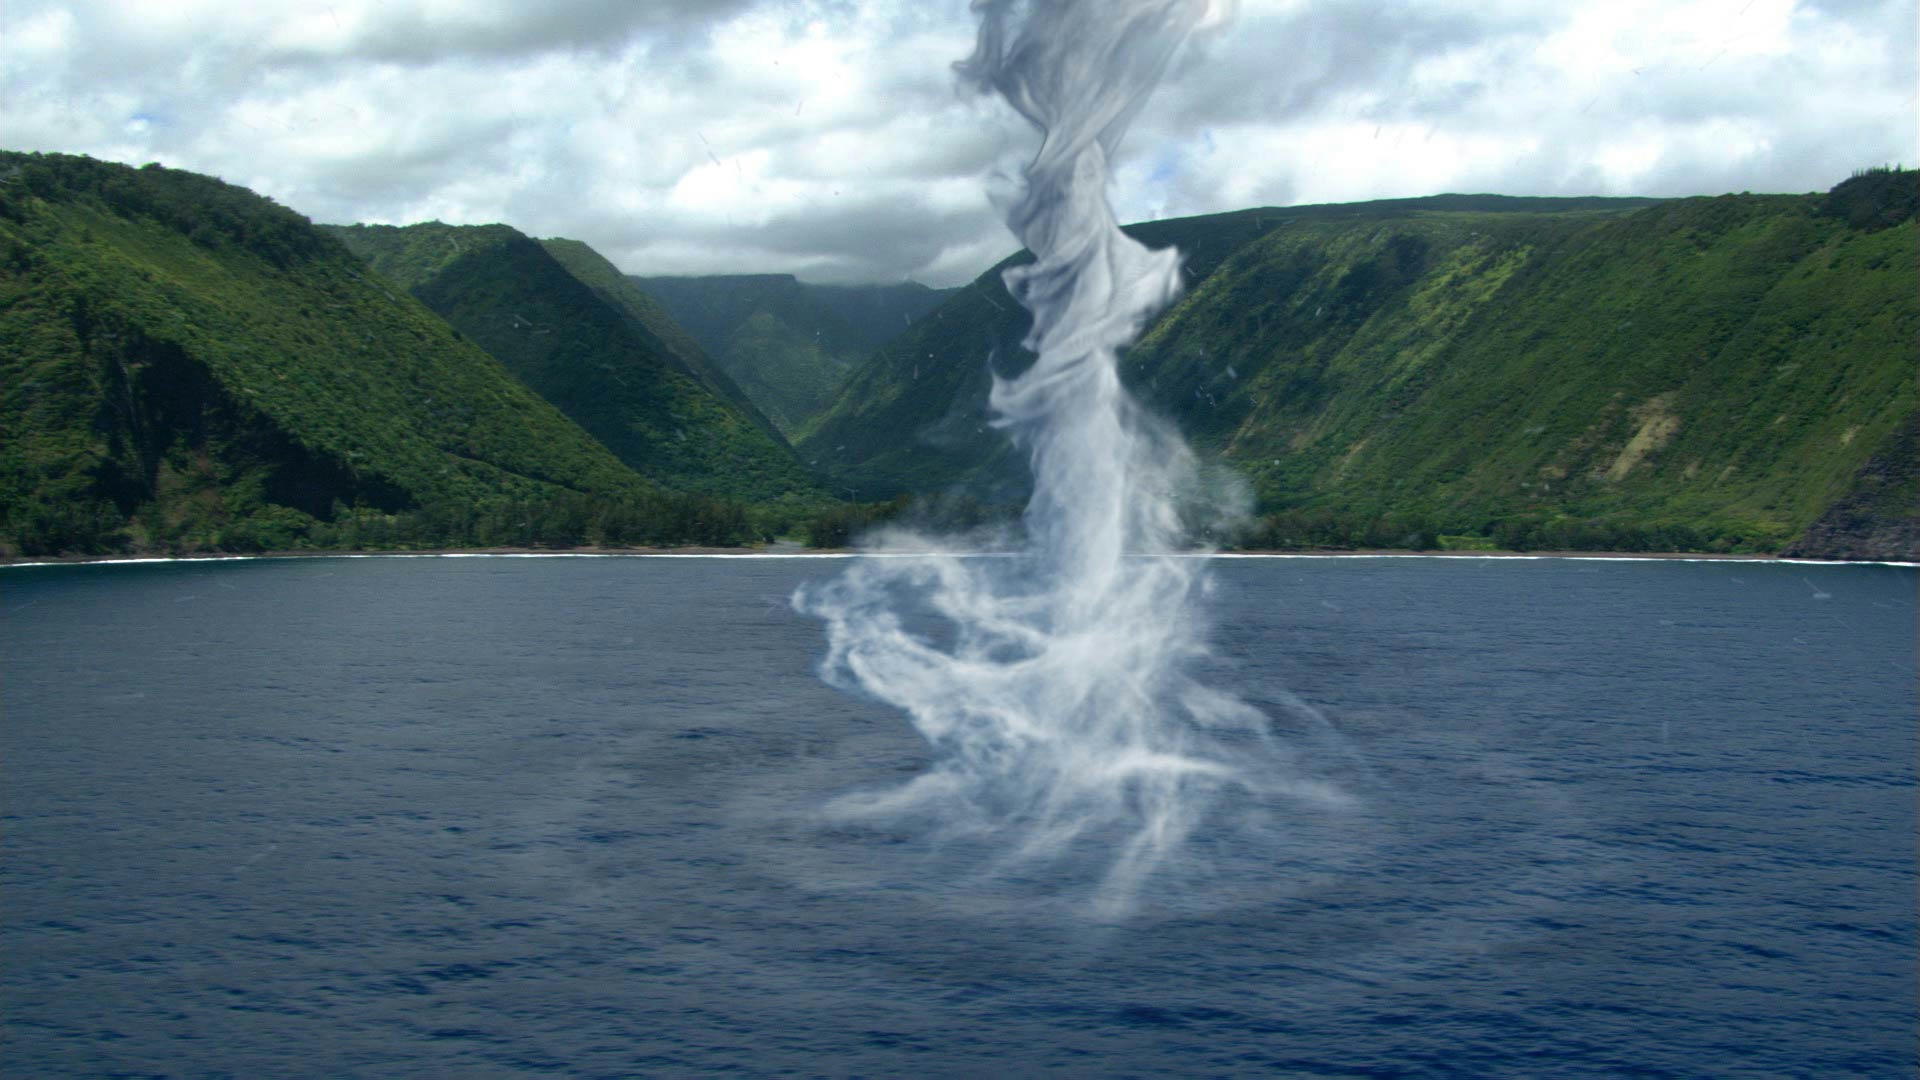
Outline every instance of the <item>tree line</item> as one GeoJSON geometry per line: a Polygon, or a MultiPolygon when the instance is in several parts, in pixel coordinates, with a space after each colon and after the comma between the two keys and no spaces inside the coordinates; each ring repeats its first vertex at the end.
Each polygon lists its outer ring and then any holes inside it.
{"type": "MultiPolygon", "coordinates": [[[[1415,512],[1368,512],[1322,508],[1292,509],[1266,513],[1228,528],[1193,531],[1189,539],[1196,545],[1239,551],[1341,551],[1364,550],[1427,551],[1549,551],[1749,553],[1778,551],[1789,538],[1747,524],[1665,521],[1643,523],[1524,512],[1471,523],[1415,512]]],[[[858,544],[862,536],[885,525],[903,525],[936,535],[960,533],[984,523],[1012,523],[1019,515],[1015,507],[949,500],[937,504],[904,496],[889,501],[839,504],[816,512],[804,522],[803,532],[809,547],[844,548],[858,544]]]]}
{"type": "Polygon", "coordinates": [[[66,555],[160,554],[412,550],[444,548],[733,547],[764,540],[786,524],[737,501],[669,492],[633,497],[613,497],[567,492],[544,498],[508,498],[474,502],[441,500],[397,510],[335,503],[331,513],[320,519],[285,506],[267,505],[242,515],[222,515],[217,505],[148,502],[127,516],[106,501],[25,500],[0,513],[0,554],[27,557],[66,555]]]}

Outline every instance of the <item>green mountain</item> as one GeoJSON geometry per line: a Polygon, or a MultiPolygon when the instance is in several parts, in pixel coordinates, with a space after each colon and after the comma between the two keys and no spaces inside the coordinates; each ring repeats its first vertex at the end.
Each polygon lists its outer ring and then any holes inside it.
{"type": "Polygon", "coordinates": [[[0,153],[0,553],[331,547],[403,543],[513,543],[537,539],[551,511],[578,520],[615,513],[625,538],[722,540],[741,512],[669,495],[636,473],[419,303],[394,293],[340,244],[288,209],[208,177],[151,166],[139,170],[78,157],[0,153]],[[716,528],[690,524],[704,512],[716,528]]]}
{"type": "Polygon", "coordinates": [[[912,321],[937,306],[949,290],[935,290],[912,282],[881,286],[832,286],[804,284],[790,275],[727,275],[699,277],[633,277],[636,286],[663,306],[788,437],[798,437],[813,417],[831,403],[848,374],[878,346],[905,331],[912,321]]]}
{"type": "MultiPolygon", "coordinates": [[[[1264,545],[1461,545],[1780,550],[1807,536],[1795,550],[1884,554],[1920,517],[1911,470],[1916,405],[1913,172],[1857,176],[1825,196],[1730,196],[1634,204],[1456,197],[1253,214],[1260,225],[1239,245],[1215,235],[1196,244],[1191,289],[1122,360],[1132,388],[1187,433],[1198,451],[1248,477],[1265,520],[1248,542],[1264,545]],[[1198,253],[1233,248],[1217,263],[1198,253]]],[[[958,485],[993,494],[1020,482],[1002,437],[983,424],[987,356],[1018,365],[1012,343],[1025,326],[990,272],[861,370],[800,450],[865,499],[958,485]]],[[[1147,242],[1187,245],[1188,221],[1134,229],[1147,242]]]]}
{"type": "Polygon", "coordinates": [[[452,226],[435,222],[405,227],[353,225],[325,227],[381,275],[412,294],[637,471],[673,489],[756,501],[810,503],[821,498],[813,479],[775,430],[703,356],[644,296],[639,296],[587,247],[562,240],[544,245],[504,225],[452,226]]]}

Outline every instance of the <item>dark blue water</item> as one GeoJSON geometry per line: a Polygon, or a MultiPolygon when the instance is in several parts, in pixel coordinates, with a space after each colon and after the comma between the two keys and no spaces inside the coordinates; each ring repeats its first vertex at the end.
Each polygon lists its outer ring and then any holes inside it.
{"type": "Polygon", "coordinates": [[[786,606],[794,584],[835,568],[821,561],[413,559],[11,569],[0,575],[0,812],[0,1068],[9,1076],[931,1075],[1901,1077],[1915,1072],[1915,571],[1906,568],[1684,563],[1284,560],[1218,563],[1216,680],[1268,708],[1308,769],[1337,774],[1353,805],[1295,822],[1221,877],[1143,896],[1133,918],[1098,923],[1036,881],[946,880],[922,836],[829,828],[811,815],[831,795],[912,776],[928,758],[905,721],[819,684],[820,629],[786,606]]]}

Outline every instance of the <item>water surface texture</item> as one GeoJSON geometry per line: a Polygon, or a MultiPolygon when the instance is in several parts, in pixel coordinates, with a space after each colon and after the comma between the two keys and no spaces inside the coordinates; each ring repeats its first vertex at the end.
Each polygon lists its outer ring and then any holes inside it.
{"type": "Polygon", "coordinates": [[[970,874],[981,861],[910,830],[833,826],[817,809],[846,792],[895,785],[929,765],[928,749],[900,716],[820,683],[821,627],[787,606],[795,585],[832,574],[834,562],[745,560],[318,559],[16,569],[1,573],[0,1071],[8,1075],[743,1075],[1910,1076],[1915,1062],[1914,569],[1766,564],[1451,560],[1224,560],[1211,568],[1214,657],[1199,674],[1264,709],[1303,771],[1351,796],[1341,806],[1271,817],[1269,835],[1190,839],[1191,865],[1147,883],[1129,918],[1092,919],[1049,879],[970,874]]]}

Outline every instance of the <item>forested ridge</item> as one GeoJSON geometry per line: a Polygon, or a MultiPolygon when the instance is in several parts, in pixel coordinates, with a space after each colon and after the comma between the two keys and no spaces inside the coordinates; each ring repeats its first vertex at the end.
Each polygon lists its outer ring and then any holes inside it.
{"type": "Polygon", "coordinates": [[[0,550],[15,556],[582,542],[735,544],[761,535],[742,502],[670,488],[637,473],[427,308],[397,290],[299,214],[219,180],[156,166],[137,169],[71,156],[3,153],[0,164],[0,550]]]}

